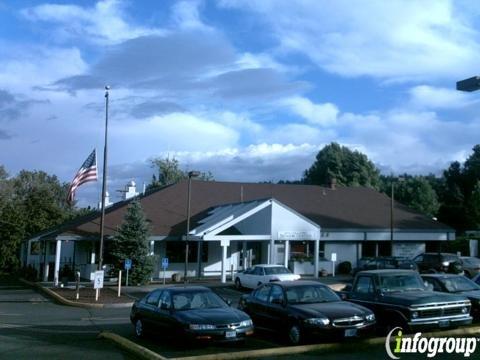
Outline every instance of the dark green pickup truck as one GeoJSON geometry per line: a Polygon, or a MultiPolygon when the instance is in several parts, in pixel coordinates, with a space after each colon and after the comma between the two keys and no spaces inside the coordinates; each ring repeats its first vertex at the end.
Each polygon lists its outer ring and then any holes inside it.
{"type": "Polygon", "coordinates": [[[420,276],[417,272],[409,270],[373,270],[359,272],[354,279],[351,290],[340,292],[341,298],[362,305],[372,310],[375,314],[378,324],[388,329],[398,326],[402,327],[405,331],[413,331],[424,329],[456,327],[460,325],[470,324],[472,320],[470,313],[471,304],[467,297],[430,291],[424,284],[420,276]]]}

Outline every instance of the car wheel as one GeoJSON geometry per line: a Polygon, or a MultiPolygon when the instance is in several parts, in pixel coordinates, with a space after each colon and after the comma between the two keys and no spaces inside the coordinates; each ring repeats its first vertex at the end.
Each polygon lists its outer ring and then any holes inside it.
{"type": "Polygon", "coordinates": [[[258,282],[257,287],[261,286],[262,284],[262,282],[258,282]]]}
{"type": "Polygon", "coordinates": [[[293,345],[300,345],[303,339],[301,330],[299,325],[298,324],[294,324],[292,325],[291,325],[288,331],[288,339],[289,343],[293,345]]]}
{"type": "Polygon", "coordinates": [[[409,329],[408,325],[405,321],[400,315],[393,313],[387,313],[386,315],[386,319],[389,319],[387,323],[385,325],[385,333],[387,334],[395,328],[399,327],[402,328],[403,333],[408,333],[409,329]]]}
{"type": "Polygon", "coordinates": [[[141,319],[137,319],[135,322],[135,333],[137,337],[142,337],[146,334],[145,333],[144,325],[141,319]]]}
{"type": "Polygon", "coordinates": [[[235,288],[239,290],[243,287],[242,286],[240,279],[237,277],[235,280],[235,288]]]}

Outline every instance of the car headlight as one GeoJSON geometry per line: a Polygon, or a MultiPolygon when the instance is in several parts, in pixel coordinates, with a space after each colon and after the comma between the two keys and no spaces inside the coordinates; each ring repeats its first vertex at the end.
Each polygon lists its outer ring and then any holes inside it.
{"type": "Polygon", "coordinates": [[[211,324],[190,324],[189,326],[190,330],[212,330],[216,329],[216,326],[211,324]]]}
{"type": "Polygon", "coordinates": [[[250,320],[245,320],[240,322],[240,327],[248,327],[253,326],[253,321],[249,319],[250,320]]]}
{"type": "Polygon", "coordinates": [[[327,318],[310,318],[305,320],[306,323],[311,325],[322,326],[326,326],[330,324],[330,320],[327,318]]]}
{"type": "Polygon", "coordinates": [[[412,319],[414,319],[418,318],[419,314],[417,311],[413,311],[411,314],[412,319]]]}
{"type": "Polygon", "coordinates": [[[375,320],[375,316],[372,312],[372,314],[369,314],[366,316],[366,320],[369,321],[373,321],[375,320]]]}

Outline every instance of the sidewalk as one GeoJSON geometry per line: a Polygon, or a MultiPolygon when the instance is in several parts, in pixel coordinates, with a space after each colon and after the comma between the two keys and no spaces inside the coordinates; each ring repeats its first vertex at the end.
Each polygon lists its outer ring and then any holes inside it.
{"type": "MultiPolygon", "coordinates": [[[[98,302],[94,302],[94,292],[91,282],[80,282],[80,300],[75,300],[75,286],[73,282],[69,283],[67,287],[54,287],[53,282],[46,282],[30,283],[30,285],[38,288],[47,295],[52,297],[59,302],[71,306],[97,307],[124,306],[130,306],[134,300],[141,298],[154,289],[173,286],[185,286],[184,282],[174,282],[168,281],[164,285],[162,280],[156,280],[147,285],[135,286],[122,286],[121,291],[122,296],[120,301],[116,296],[117,288],[117,284],[108,282],[104,284],[104,288],[101,293],[102,294],[98,302]]],[[[302,276],[303,280],[317,281],[327,285],[335,291],[342,290],[346,284],[351,283],[352,276],[339,275],[334,277],[330,276],[326,277],[316,278],[312,276],[302,276]]],[[[211,288],[232,288],[234,285],[231,280],[221,284],[220,277],[198,278],[189,278],[186,286],[205,286],[211,288]]]]}

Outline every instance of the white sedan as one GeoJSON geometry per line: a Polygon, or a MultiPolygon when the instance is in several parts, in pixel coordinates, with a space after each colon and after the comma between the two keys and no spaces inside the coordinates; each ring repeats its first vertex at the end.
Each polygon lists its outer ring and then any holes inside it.
{"type": "Polygon", "coordinates": [[[242,272],[237,273],[235,279],[235,284],[236,288],[242,288],[242,287],[255,289],[255,288],[262,284],[275,281],[291,281],[300,279],[300,275],[294,274],[287,268],[283,266],[277,265],[272,265],[260,264],[252,267],[242,272]]]}

